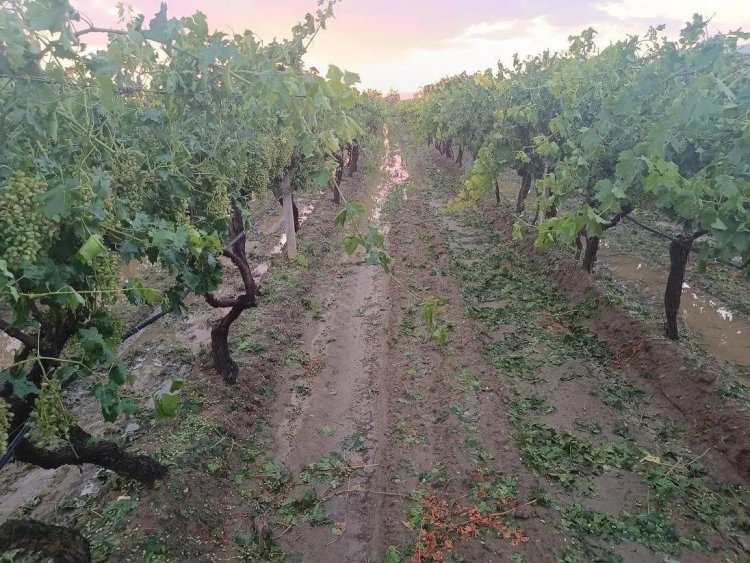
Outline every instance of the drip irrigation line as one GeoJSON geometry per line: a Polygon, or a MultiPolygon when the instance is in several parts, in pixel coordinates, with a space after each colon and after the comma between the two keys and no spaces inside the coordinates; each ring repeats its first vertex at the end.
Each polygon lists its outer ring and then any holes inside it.
{"type": "MultiPolygon", "coordinates": [[[[645,224],[635,219],[628,215],[623,217],[628,220],[649,232],[672,242],[676,243],[680,241],[671,236],[645,224]]],[[[715,261],[728,267],[741,271],[744,269],[740,266],[728,261],[716,258],[715,261]]],[[[699,255],[699,251],[691,246],[690,251],[699,255]]]]}
{"type": "MultiPolygon", "coordinates": [[[[672,242],[677,242],[675,238],[659,231],[640,222],[628,215],[625,215],[624,218],[639,226],[649,232],[656,235],[671,241],[672,242]]],[[[695,251],[694,249],[691,250],[695,251]]]]}
{"type": "Polygon", "coordinates": [[[0,458],[0,470],[2,470],[10,461],[13,457],[15,451],[20,445],[24,439],[29,429],[27,421],[20,429],[14,438],[7,444],[7,448],[0,458]]]}

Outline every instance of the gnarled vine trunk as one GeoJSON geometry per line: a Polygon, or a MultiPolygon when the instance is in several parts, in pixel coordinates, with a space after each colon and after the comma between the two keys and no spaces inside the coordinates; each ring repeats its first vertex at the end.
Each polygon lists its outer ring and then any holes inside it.
{"type": "MultiPolygon", "coordinates": [[[[21,441],[13,454],[16,460],[48,469],[52,469],[67,465],[95,464],[127,477],[149,484],[167,475],[167,468],[148,456],[130,454],[114,442],[97,440],[77,425],[70,427],[69,441],[58,448],[49,449],[36,446],[26,439],[21,441]]],[[[44,358],[34,364],[25,376],[28,381],[39,387],[45,374],[50,378],[60,364],[58,360],[69,339],[74,336],[81,320],[77,315],[86,315],[86,312],[69,313],[69,317],[53,325],[40,315],[36,306],[31,306],[33,314],[38,318],[41,327],[38,336],[30,340],[23,334],[14,335],[25,344],[16,357],[16,361],[27,358],[33,351],[44,358]]],[[[0,396],[9,403],[12,416],[10,432],[13,436],[21,431],[33,410],[36,396],[31,394],[22,399],[13,393],[9,385],[0,385],[0,396]]]]}
{"type": "Polygon", "coordinates": [[[463,147],[459,147],[457,160],[456,161],[459,166],[463,165],[462,164],[463,158],[463,147]]]}
{"type": "MultiPolygon", "coordinates": [[[[594,265],[597,259],[597,255],[600,243],[600,237],[588,236],[583,232],[577,234],[576,243],[578,250],[576,260],[580,257],[581,247],[581,238],[586,239],[586,244],[582,266],[588,273],[592,273],[594,265]]],[[[618,225],[624,217],[633,211],[633,206],[628,206],[614,216],[612,220],[602,226],[602,231],[606,231],[618,225]]]]}
{"type": "Polygon", "coordinates": [[[518,173],[520,174],[522,180],[520,189],[518,195],[516,207],[516,211],[518,214],[523,213],[526,199],[530,191],[532,184],[532,176],[530,170],[525,169],[518,173]]]}
{"type": "MultiPolygon", "coordinates": [[[[244,229],[241,213],[237,203],[232,201],[230,235],[234,241],[230,247],[224,250],[223,255],[230,259],[239,272],[243,283],[244,293],[232,299],[220,299],[210,292],[205,295],[206,301],[213,307],[231,309],[228,313],[216,323],[211,332],[212,355],[214,367],[227,384],[235,384],[238,372],[238,367],[231,357],[228,340],[229,330],[231,326],[239,317],[243,311],[257,305],[256,297],[259,293],[247,260],[246,251],[246,237],[240,235],[244,229]]],[[[290,182],[288,172],[282,182],[290,182]]]]}
{"type": "Polygon", "coordinates": [[[582,267],[589,273],[592,273],[594,265],[596,261],[600,241],[600,237],[588,237],[586,243],[582,267]]]}
{"type": "Polygon", "coordinates": [[[496,203],[500,205],[501,200],[501,196],[500,191],[499,184],[497,180],[494,181],[495,193],[496,203]]]}
{"type": "Polygon", "coordinates": [[[91,559],[88,541],[79,533],[71,529],[47,524],[32,520],[14,520],[7,521],[0,526],[0,553],[13,550],[20,549],[49,558],[56,563],[88,563],[91,559]]]}
{"type": "Polygon", "coordinates": [[[584,248],[583,244],[583,240],[587,240],[588,238],[585,233],[579,232],[576,236],[575,242],[577,249],[575,257],[576,263],[580,258],[584,248]]]}
{"type": "Polygon", "coordinates": [[[350,155],[349,168],[349,177],[353,177],[354,173],[358,171],[358,163],[361,149],[359,144],[355,142],[352,147],[350,155]]]}
{"type": "MultiPolygon", "coordinates": [[[[545,210],[544,215],[545,219],[549,219],[557,216],[557,208],[554,202],[549,205],[549,207],[545,210]]],[[[549,186],[544,188],[543,196],[545,200],[550,200],[552,195],[549,186]]]]}
{"type": "Polygon", "coordinates": [[[104,440],[98,441],[92,436],[77,425],[73,425],[70,429],[69,442],[55,449],[48,449],[39,447],[25,439],[15,452],[15,459],[46,469],[54,469],[66,465],[78,465],[89,463],[105,468],[125,477],[130,478],[149,485],[155,481],[164,478],[168,472],[167,467],[148,456],[129,453],[114,442],[104,440]]]}
{"type": "Polygon", "coordinates": [[[337,167],[335,173],[334,180],[332,185],[333,195],[333,203],[337,204],[341,204],[341,195],[340,188],[343,176],[344,158],[343,153],[339,153],[333,155],[337,163],[337,167]]]}
{"type": "Polygon", "coordinates": [[[666,337],[672,340],[679,340],[677,321],[686,267],[691,249],[695,240],[707,233],[703,229],[692,235],[679,235],[669,246],[670,262],[670,268],[664,296],[666,323],[665,329],[666,337]]]}
{"type": "Polygon", "coordinates": [[[452,139],[449,139],[445,141],[444,146],[444,156],[445,156],[449,158],[453,158],[454,154],[452,148],[452,139]]]}

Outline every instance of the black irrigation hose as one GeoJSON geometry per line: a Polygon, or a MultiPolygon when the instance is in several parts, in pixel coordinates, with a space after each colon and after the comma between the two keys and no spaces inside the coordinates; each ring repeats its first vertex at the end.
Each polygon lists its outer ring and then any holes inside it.
{"type": "Polygon", "coordinates": [[[17,430],[18,432],[14,438],[7,444],[7,448],[0,458],[0,470],[2,470],[11,460],[16,450],[20,445],[29,429],[28,422],[27,422],[17,430]]]}
{"type": "MultiPolygon", "coordinates": [[[[645,230],[672,242],[678,242],[675,238],[665,233],[663,233],[649,226],[642,223],[628,215],[623,218],[627,219],[645,230]]],[[[744,268],[728,261],[716,258],[716,262],[740,271],[744,268]]],[[[691,246],[690,251],[696,254],[700,252],[691,246]]]]}
{"type": "Polygon", "coordinates": [[[671,241],[676,242],[675,238],[659,231],[640,222],[628,215],[623,216],[630,221],[651,233],[671,241]]]}

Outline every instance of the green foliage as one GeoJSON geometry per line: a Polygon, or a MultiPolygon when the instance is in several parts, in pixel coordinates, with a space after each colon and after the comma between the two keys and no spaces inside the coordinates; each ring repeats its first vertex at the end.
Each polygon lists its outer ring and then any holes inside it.
{"type": "Polygon", "coordinates": [[[567,488],[575,487],[587,491],[589,486],[581,476],[596,475],[616,468],[631,469],[638,459],[628,444],[614,444],[606,443],[600,446],[595,446],[589,442],[582,440],[567,432],[559,432],[552,428],[539,424],[532,424],[522,427],[520,435],[522,459],[527,466],[539,474],[558,481],[567,488]]]}
{"type": "Polygon", "coordinates": [[[396,546],[390,545],[387,549],[384,555],[384,563],[400,563],[406,559],[406,555],[396,546]]]}
{"type": "Polygon", "coordinates": [[[11,417],[10,406],[4,399],[0,398],[0,454],[5,452],[9,436],[11,417]]]}
{"type": "Polygon", "coordinates": [[[444,347],[449,339],[452,328],[447,322],[441,321],[440,317],[444,314],[445,301],[433,296],[429,296],[423,299],[421,317],[427,328],[430,337],[438,347],[444,347]]]}
{"type": "Polygon", "coordinates": [[[43,381],[35,402],[31,418],[31,426],[30,439],[38,445],[45,446],[53,445],[62,440],[68,440],[70,426],[74,421],[74,417],[64,402],[64,395],[60,379],[52,378],[43,381]]]}
{"type": "MultiPolygon", "coordinates": [[[[537,245],[548,246],[558,241],[570,244],[579,234],[600,237],[634,209],[656,208],[689,231],[710,233],[712,239],[703,249],[705,255],[735,261],[746,269],[750,264],[750,167],[750,130],[746,124],[750,104],[750,60],[737,49],[737,42],[747,37],[740,31],[708,36],[707,21],[696,14],[676,41],[661,36],[664,27],[652,28],[642,36],[632,36],[598,51],[594,42],[596,31],[589,29],[571,38],[567,51],[553,54],[547,51],[522,61],[516,57],[511,68],[503,66],[470,76],[465,73],[425,87],[416,99],[402,104],[402,112],[424,140],[447,139],[470,149],[477,156],[469,178],[449,208],[456,209],[471,205],[488,192],[504,169],[510,168],[535,182],[540,211],[550,212],[538,227],[537,245]]],[[[512,235],[518,239],[522,233],[516,226],[512,235]]]]}
{"type": "Polygon", "coordinates": [[[364,252],[363,264],[370,265],[377,265],[381,267],[385,273],[389,273],[391,259],[384,249],[385,238],[377,229],[376,225],[370,224],[365,233],[348,234],[345,238],[344,243],[344,247],[346,251],[351,257],[358,248],[362,248],[364,252]]]}
{"type": "Polygon", "coordinates": [[[574,544],[589,556],[594,556],[597,561],[621,561],[620,557],[611,553],[611,544],[629,541],[641,544],[654,551],[678,556],[683,548],[695,551],[705,550],[704,542],[700,539],[683,537],[678,534],[674,524],[669,521],[663,513],[656,511],[637,513],[624,512],[617,516],[589,511],[579,505],[574,505],[563,513],[562,524],[571,535],[574,544]]]}
{"type": "Polygon", "coordinates": [[[642,399],[644,395],[644,391],[627,382],[613,381],[597,392],[597,396],[601,399],[603,403],[611,407],[622,410],[627,407],[632,407],[638,404],[642,399]]]}
{"type": "MultiPolygon", "coordinates": [[[[85,45],[86,36],[97,31],[66,1],[23,0],[4,4],[0,12],[0,207],[0,301],[12,314],[10,330],[26,333],[28,342],[44,341],[42,350],[25,348],[24,361],[0,372],[0,380],[11,382],[15,395],[32,402],[42,386],[42,375],[51,380],[85,377],[107,420],[114,420],[127,406],[119,397],[119,389],[133,378],[118,356],[122,308],[111,306],[124,294],[132,304],[159,304],[168,309],[184,311],[183,297],[189,290],[200,295],[215,291],[223,279],[222,253],[230,238],[230,207],[238,207],[241,215],[268,189],[278,191],[283,177],[290,174],[295,190],[330,179],[329,155],[348,143],[374,135],[384,115],[385,102],[376,93],[355,91],[356,75],[331,66],[324,76],[306,68],[302,60],[307,45],[333,15],[333,2],[321,2],[318,10],[292,29],[291,38],[262,44],[249,30],[230,35],[212,32],[203,13],[181,18],[168,17],[166,4],[151,18],[125,12],[122,27],[110,30],[107,45],[94,52],[85,45]],[[171,278],[158,290],[136,278],[123,287],[118,266],[134,260],[159,263],[171,278]],[[54,359],[64,355],[67,360],[60,366],[54,359]]],[[[378,233],[369,232],[362,236],[368,263],[389,264],[378,233]]],[[[177,398],[167,394],[156,401],[158,418],[175,412],[177,398]]]]}

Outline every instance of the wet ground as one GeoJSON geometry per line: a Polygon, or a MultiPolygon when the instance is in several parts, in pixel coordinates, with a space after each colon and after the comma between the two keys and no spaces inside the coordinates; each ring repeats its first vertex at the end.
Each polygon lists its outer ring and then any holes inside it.
{"type": "MultiPolygon", "coordinates": [[[[705,279],[705,274],[695,272],[691,259],[684,285],[679,316],[682,324],[698,342],[717,358],[743,366],[750,366],[750,317],[732,308],[720,298],[703,289],[695,288],[693,281],[697,276],[705,279]]],[[[669,269],[668,264],[664,260],[669,257],[663,248],[667,243],[658,239],[647,244],[634,244],[628,233],[640,229],[631,223],[623,222],[615,230],[608,232],[599,249],[597,267],[603,267],[618,281],[634,294],[645,301],[655,317],[663,317],[663,296],[669,269]],[[638,249],[655,248],[656,252],[662,252],[662,260],[657,260],[653,255],[639,256],[638,249]]],[[[499,183],[501,194],[508,204],[514,204],[521,182],[515,174],[506,173],[499,183]]],[[[533,191],[527,202],[527,213],[533,217],[536,205],[533,191]]],[[[667,230],[673,225],[663,225],[662,229],[667,230]]]]}

